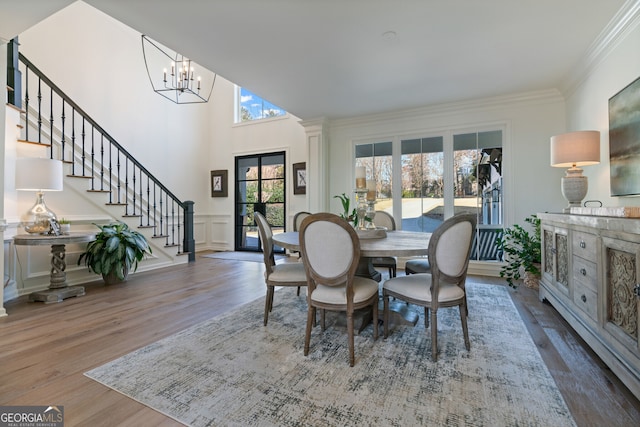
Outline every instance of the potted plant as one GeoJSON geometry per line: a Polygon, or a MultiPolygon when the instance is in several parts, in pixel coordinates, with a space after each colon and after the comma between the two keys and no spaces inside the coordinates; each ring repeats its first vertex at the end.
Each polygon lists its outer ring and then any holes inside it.
{"type": "Polygon", "coordinates": [[[517,281],[522,277],[526,285],[529,287],[537,288],[540,275],[541,257],[541,236],[540,219],[534,214],[524,220],[533,227],[533,233],[517,224],[510,228],[506,228],[502,236],[497,239],[496,243],[503,252],[506,264],[503,265],[500,272],[500,277],[506,278],[508,285],[517,289],[517,281]]]}
{"type": "Polygon", "coordinates": [[[58,223],[60,226],[60,232],[67,235],[70,234],[70,221],[64,218],[61,218],[58,222],[58,223]]]}
{"type": "Polygon", "coordinates": [[[354,227],[357,227],[358,220],[356,208],[350,209],[350,199],[345,193],[341,193],[343,194],[334,196],[334,198],[339,198],[341,202],[343,208],[343,212],[339,216],[344,219],[348,222],[352,222],[354,227]]]}
{"type": "Polygon", "coordinates": [[[96,239],[88,244],[86,250],[79,256],[78,265],[83,263],[92,271],[103,276],[105,283],[110,284],[125,281],[130,271],[136,272],[138,264],[146,255],[151,255],[152,251],[145,237],[137,231],[130,230],[127,224],[120,222],[116,222],[101,226],[94,223],[100,230],[96,235],[96,239]]]}

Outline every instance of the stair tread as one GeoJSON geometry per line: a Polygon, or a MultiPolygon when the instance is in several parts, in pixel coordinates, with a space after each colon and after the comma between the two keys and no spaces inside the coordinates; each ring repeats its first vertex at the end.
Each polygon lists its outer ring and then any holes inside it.
{"type": "Polygon", "coordinates": [[[125,206],[128,204],[126,203],[118,203],[115,202],[111,203],[106,203],[106,205],[115,206],[125,206]]]}
{"type": "Polygon", "coordinates": [[[17,142],[31,144],[33,144],[45,147],[51,147],[51,144],[42,142],[33,141],[18,139],[17,142]]]}
{"type": "Polygon", "coordinates": [[[101,193],[111,193],[111,191],[109,190],[100,190],[90,189],[85,191],[88,191],[86,192],[101,193]]]}
{"type": "Polygon", "coordinates": [[[65,176],[72,178],[80,178],[89,179],[93,179],[93,177],[92,176],[82,175],[78,175],[68,174],[65,176]]]}

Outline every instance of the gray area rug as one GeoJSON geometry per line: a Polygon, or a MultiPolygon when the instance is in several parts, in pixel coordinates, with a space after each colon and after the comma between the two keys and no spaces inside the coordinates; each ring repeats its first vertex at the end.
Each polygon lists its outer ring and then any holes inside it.
{"type": "MultiPolygon", "coordinates": [[[[217,252],[209,254],[202,255],[202,257],[209,258],[229,260],[244,261],[264,263],[264,257],[262,253],[256,252],[229,251],[223,252],[217,252]]],[[[276,260],[286,258],[286,256],[280,255],[274,255],[276,260]]]]}
{"type": "Polygon", "coordinates": [[[388,339],[373,341],[371,325],[355,338],[356,366],[349,368],[344,318],[327,314],[327,330],[323,333],[319,326],[313,330],[309,357],[303,355],[306,304],[305,297],[295,297],[295,288],[277,291],[268,326],[263,326],[263,298],[256,300],[224,316],[208,320],[88,372],[87,376],[184,424],[195,426],[537,426],[575,426],[573,418],[504,287],[495,285],[470,284],[468,288],[471,352],[465,351],[457,308],[439,311],[439,361],[433,364],[430,357],[430,338],[425,331],[422,316],[416,327],[394,326],[388,339]]]}

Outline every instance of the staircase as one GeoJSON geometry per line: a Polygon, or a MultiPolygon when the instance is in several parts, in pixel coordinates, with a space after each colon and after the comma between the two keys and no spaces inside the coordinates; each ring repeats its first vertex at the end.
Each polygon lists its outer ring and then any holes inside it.
{"type": "Polygon", "coordinates": [[[24,56],[20,52],[15,81],[19,81],[14,99],[15,105],[20,109],[22,118],[20,143],[42,146],[51,159],[61,160],[69,172],[64,179],[76,188],[74,181],[86,182],[88,203],[103,203],[111,213],[114,208],[120,210],[123,219],[132,227],[137,226],[154,244],[176,249],[176,255],[187,255],[190,262],[195,261],[195,242],[193,234],[193,202],[180,200],[170,191],[95,121],[24,56]],[[21,91],[24,95],[23,99],[18,95],[21,91]]]}

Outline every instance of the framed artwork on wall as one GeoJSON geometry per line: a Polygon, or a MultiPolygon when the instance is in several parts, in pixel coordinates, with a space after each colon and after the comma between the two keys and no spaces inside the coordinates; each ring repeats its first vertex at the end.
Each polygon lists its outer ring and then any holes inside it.
{"type": "Polygon", "coordinates": [[[640,195],[640,77],[609,99],[609,136],[611,196],[617,196],[640,195]]]}
{"type": "Polygon", "coordinates": [[[215,170],[211,172],[211,197],[228,197],[228,170],[215,170]]]}
{"type": "Polygon", "coordinates": [[[293,164],[293,194],[306,194],[306,162],[297,163],[293,164]]]}

